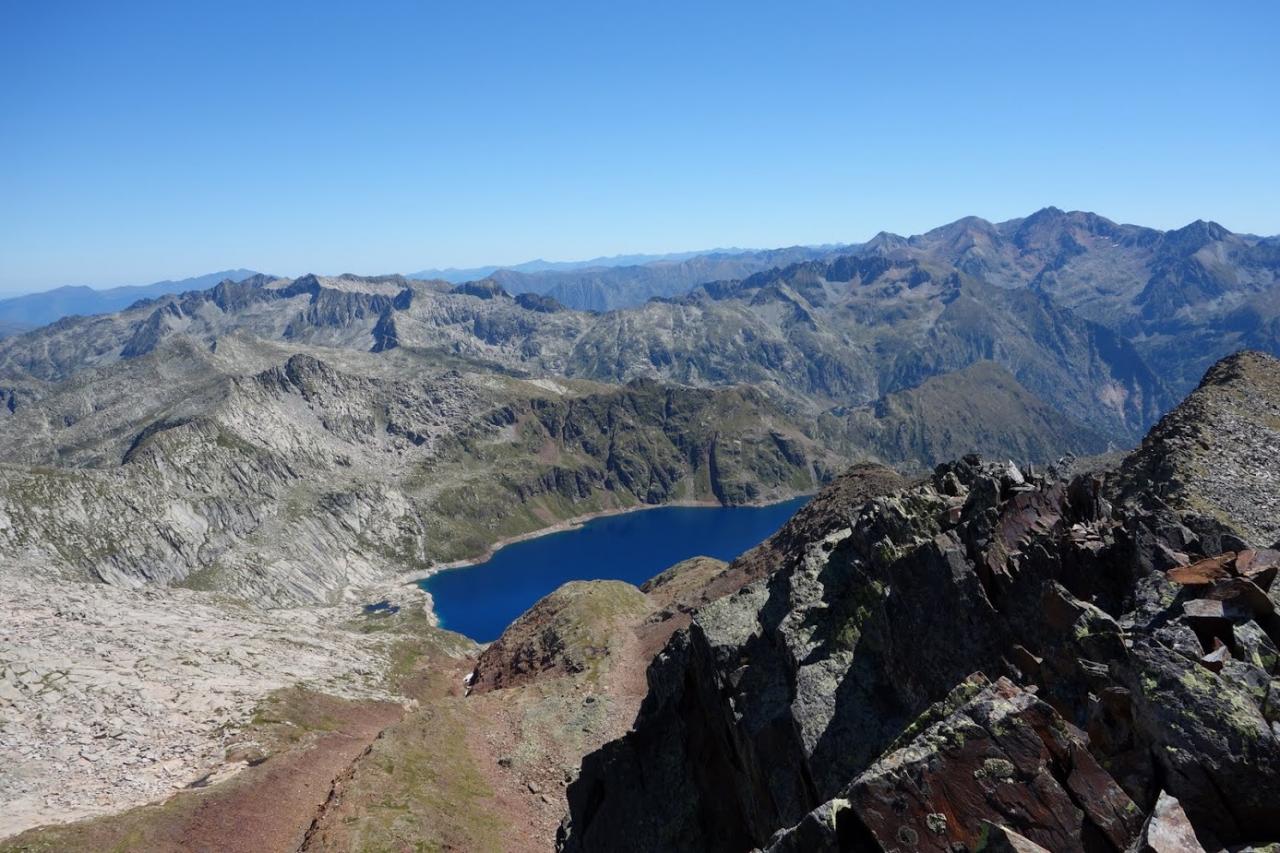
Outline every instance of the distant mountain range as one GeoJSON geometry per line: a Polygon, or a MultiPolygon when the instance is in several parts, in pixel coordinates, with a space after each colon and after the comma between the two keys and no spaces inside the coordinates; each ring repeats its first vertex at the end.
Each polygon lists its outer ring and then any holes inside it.
{"type": "Polygon", "coordinates": [[[126,310],[64,319],[0,341],[0,520],[0,551],[22,548],[55,566],[126,584],[145,579],[208,585],[270,601],[310,600],[417,565],[472,556],[494,541],[596,510],[695,499],[734,504],[811,491],[853,460],[869,459],[920,472],[968,450],[1037,463],[1131,447],[1220,357],[1246,347],[1280,354],[1280,241],[1235,234],[1209,221],[1163,232],[1051,208],[1000,224],[971,217],[910,238],[882,233],[862,246],[706,255],[597,269],[506,272],[459,284],[394,276],[254,276],[140,300],[146,289],[129,289],[126,310]],[[630,302],[653,290],[666,294],[608,312],[565,307],[563,300],[630,302]],[[87,517],[77,503],[86,492],[101,496],[87,517]]]}
{"type": "Polygon", "coordinates": [[[209,288],[226,279],[239,280],[255,275],[255,271],[244,269],[230,269],[181,280],[166,280],[144,285],[97,289],[85,286],[66,286],[43,292],[27,294],[0,300],[0,337],[53,322],[65,316],[102,314],[121,310],[142,299],[209,288]]]}
{"type": "MultiPolygon", "coordinates": [[[[640,305],[654,297],[666,298],[682,295],[702,282],[740,277],[803,260],[822,258],[857,247],[845,245],[826,245],[763,250],[732,248],[660,254],[633,254],[562,262],[535,260],[508,266],[425,269],[406,275],[410,279],[453,283],[493,280],[511,294],[531,293],[550,297],[565,306],[581,310],[604,311],[640,305]]],[[[85,286],[69,286],[0,300],[0,338],[50,323],[66,316],[102,314],[120,310],[141,299],[207,289],[224,280],[240,281],[257,273],[247,269],[230,269],[181,280],[167,280],[145,285],[98,289],[85,286]]]]}
{"type": "Polygon", "coordinates": [[[568,307],[581,310],[604,311],[638,306],[654,298],[671,298],[685,295],[696,285],[710,281],[741,278],[756,273],[808,260],[815,260],[850,251],[855,247],[798,246],[778,249],[707,253],[684,258],[608,267],[589,266],[576,269],[535,271],[499,270],[489,276],[511,294],[532,293],[551,297],[568,307]]]}
{"type": "Polygon", "coordinates": [[[29,324],[9,322],[0,322],[0,339],[25,331],[33,327],[29,324]]]}
{"type": "Polygon", "coordinates": [[[407,274],[409,278],[424,280],[441,280],[456,284],[485,278],[500,270],[522,273],[562,272],[593,268],[606,268],[622,266],[633,266],[666,261],[677,261],[708,254],[726,253],[735,254],[747,251],[743,249],[715,249],[673,253],[603,256],[581,261],[549,261],[538,259],[511,265],[494,265],[465,268],[450,267],[444,268],[430,268],[407,274]]]}
{"type": "MultiPolygon", "coordinates": [[[[1050,206],[1030,216],[997,223],[971,216],[909,238],[883,231],[865,243],[804,246],[757,250],[735,248],[661,254],[633,254],[563,262],[536,260],[508,266],[425,269],[406,275],[409,279],[457,284],[490,280],[510,294],[538,294],[573,309],[600,312],[639,306],[653,299],[678,299],[702,284],[737,279],[807,261],[823,261],[853,254],[946,263],[1000,288],[1026,288],[1051,295],[1057,303],[1121,332],[1179,336],[1178,314],[1191,306],[1234,314],[1221,317],[1225,327],[1212,332],[1247,333],[1260,309],[1244,295],[1265,291],[1280,247],[1280,238],[1233,233],[1216,223],[1200,221],[1170,232],[1114,222],[1090,212],[1065,212],[1050,206]]],[[[225,279],[241,280],[255,273],[240,268],[182,280],[104,290],[70,286],[0,301],[0,337],[74,314],[94,314],[120,310],[138,299],[205,289],[225,279]]],[[[1192,383],[1212,359],[1204,358],[1182,380],[1192,383]]]]}
{"type": "Polygon", "coordinates": [[[578,262],[550,262],[538,260],[507,267],[482,267],[467,269],[424,270],[408,276],[415,279],[448,281],[452,284],[491,278],[511,294],[532,293],[551,297],[565,306],[581,310],[604,311],[640,305],[654,297],[666,298],[682,295],[698,284],[708,281],[740,277],[803,260],[822,258],[854,247],[843,245],[802,246],[768,250],[724,249],[656,255],[623,255],[578,262]]]}

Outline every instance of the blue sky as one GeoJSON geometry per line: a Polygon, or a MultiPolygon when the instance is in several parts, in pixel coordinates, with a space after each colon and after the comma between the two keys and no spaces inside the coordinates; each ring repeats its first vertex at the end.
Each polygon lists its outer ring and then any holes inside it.
{"type": "Polygon", "coordinates": [[[1208,217],[1238,231],[1280,233],[1280,5],[1274,2],[1030,3],[467,3],[59,2],[0,3],[0,291],[34,290],[70,283],[140,283],[241,265],[278,273],[412,271],[423,267],[590,257],[603,254],[865,240],[880,228],[908,234],[969,214],[1003,220],[1052,204],[1164,228],[1208,217]]]}

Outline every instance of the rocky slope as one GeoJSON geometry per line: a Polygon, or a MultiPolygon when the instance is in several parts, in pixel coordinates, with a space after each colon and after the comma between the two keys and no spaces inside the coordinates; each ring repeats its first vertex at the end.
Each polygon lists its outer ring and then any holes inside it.
{"type": "Polygon", "coordinates": [[[1092,454],[1106,451],[1111,444],[1103,435],[1065,417],[1020,384],[1005,368],[993,362],[979,361],[966,368],[928,378],[918,386],[884,396],[873,405],[852,410],[838,428],[853,446],[870,448],[872,458],[900,461],[918,459],[931,466],[970,452],[1025,460],[1052,461],[1065,453],[1092,454]]]}
{"type": "Polygon", "coordinates": [[[381,677],[394,653],[394,638],[344,629],[361,617],[359,605],[265,611],[234,605],[222,597],[186,590],[153,589],[140,592],[96,584],[55,580],[32,565],[0,561],[0,767],[0,839],[37,825],[114,812],[166,797],[188,786],[232,776],[263,757],[265,744],[251,730],[255,715],[274,692],[303,684],[337,699],[374,700],[381,718],[400,716],[398,698],[381,677]]]}
{"type": "Polygon", "coordinates": [[[0,342],[0,375],[19,392],[38,393],[39,383],[63,381],[79,372],[143,356],[167,340],[180,337],[206,349],[235,344],[227,336],[247,335],[285,345],[382,352],[398,348],[467,366],[547,378],[577,377],[617,383],[642,378],[706,387],[751,383],[788,407],[813,413],[865,405],[983,361],[994,361],[1010,371],[1020,385],[1065,417],[1111,440],[1130,444],[1172,401],[1162,383],[1123,338],[1030,290],[1004,290],[940,264],[868,257],[799,264],[735,281],[705,285],[689,296],[600,315],[557,309],[556,304],[511,296],[491,282],[452,286],[386,277],[226,282],[209,291],[165,298],[105,317],[66,319],[50,327],[0,342]]]}
{"type": "MultiPolygon", "coordinates": [[[[491,282],[450,286],[389,277],[274,280],[262,276],[139,303],[118,314],[70,318],[0,344],[0,553],[116,584],[175,584],[230,592],[261,603],[331,602],[352,587],[482,553],[495,542],[593,512],[676,501],[746,504],[812,491],[855,458],[873,457],[911,468],[927,466],[963,446],[1036,461],[1099,450],[1111,440],[1040,400],[1017,378],[985,360],[962,366],[991,347],[970,341],[953,360],[921,370],[892,368],[896,383],[924,382],[865,406],[828,408],[830,394],[874,395],[883,384],[872,376],[866,391],[851,378],[877,368],[867,351],[832,329],[818,337],[830,358],[798,348],[774,362],[762,340],[777,311],[758,295],[790,288],[772,275],[686,303],[654,303],[643,311],[686,313],[699,324],[739,314],[759,330],[739,337],[756,343],[721,352],[725,370],[698,378],[656,342],[637,363],[629,354],[598,363],[600,335],[630,315],[590,316],[526,298],[513,299],[491,282]],[[736,379],[763,379],[763,391],[739,387],[736,379]]],[[[847,284],[811,281],[807,297],[871,301],[919,272],[911,297],[935,337],[947,285],[914,266],[848,267],[861,294],[850,298],[847,284]]],[[[1024,358],[1028,380],[1065,387],[1063,357],[1092,331],[1072,325],[1059,358],[1024,358]]],[[[1141,414],[1154,385],[1138,375],[1102,419],[1113,428],[1141,414]]],[[[806,325],[786,321],[784,333],[803,343],[806,325]]],[[[1076,382],[1079,412],[1092,386],[1076,382]]]]}
{"type": "Polygon", "coordinates": [[[1245,352],[1216,364],[1207,372],[1199,388],[1179,407],[1167,415],[1126,463],[1121,472],[1127,495],[1139,496],[1152,483],[1159,483],[1159,500],[1178,511],[1194,528],[1204,530],[1217,523],[1236,531],[1247,540],[1264,543],[1280,541],[1280,377],[1276,359],[1257,352],[1245,352]]]}
{"type": "MultiPolygon", "coordinates": [[[[617,582],[571,583],[542,600],[486,649],[428,627],[411,598],[384,612],[323,611],[325,643],[349,649],[331,670],[314,659],[221,657],[195,666],[189,705],[222,701],[231,726],[211,734],[181,714],[171,722],[175,754],[199,759],[160,768],[156,785],[196,783],[163,803],[73,824],[32,830],[0,844],[4,850],[227,849],[384,849],[414,846],[485,850],[547,850],[567,807],[560,843],[565,849],[988,850],[1221,849],[1280,836],[1269,793],[1280,770],[1272,692],[1275,577],[1280,554],[1226,526],[1241,510],[1236,495],[1185,473],[1213,461],[1247,493],[1265,489],[1273,472],[1238,451],[1237,435],[1200,432],[1195,458],[1169,453],[1166,467],[1146,464],[1203,413],[1230,425],[1275,405],[1276,360],[1248,353],[1215,367],[1196,396],[1169,416],[1119,469],[1067,479],[964,458],[915,481],[870,463],[847,470],[770,539],[732,563],[691,559],[637,589],[617,582]],[[293,690],[264,697],[250,687],[258,670],[276,685],[301,675],[334,692],[344,677],[368,690],[358,702],[293,690]],[[246,724],[246,702],[259,708],[246,724]]],[[[254,650],[302,640],[267,614],[188,616],[188,610],[214,603],[207,592],[116,590],[106,605],[161,627],[131,640],[99,619],[66,619],[53,630],[70,642],[116,643],[160,665],[163,645],[182,648],[196,626],[213,631],[214,646],[242,632],[254,650]]],[[[77,766],[89,792],[147,750],[126,735],[77,766]]],[[[69,708],[34,690],[25,707],[46,727],[69,708]]],[[[167,667],[130,673],[146,695],[175,683],[167,667]]],[[[109,677],[86,684],[78,680],[40,687],[110,697],[109,677]]],[[[30,781],[35,759],[17,757],[30,781]]],[[[53,799],[42,815],[67,807],[53,799]]]]}
{"type": "Polygon", "coordinates": [[[1280,740],[1275,729],[1277,553],[1272,514],[1246,512],[1240,495],[1265,495],[1276,469],[1247,438],[1247,424],[1268,431],[1280,361],[1245,353],[1213,367],[1192,399],[1165,418],[1118,472],[1083,474],[1066,481],[968,458],[939,467],[927,481],[885,496],[828,507],[803,547],[768,565],[770,575],[700,609],[687,629],[675,634],[648,670],[649,691],[631,732],[587,758],[568,794],[570,807],[560,849],[781,850],[1120,850],[1193,830],[1204,849],[1280,840],[1280,817],[1270,793],[1280,779],[1280,740]],[[1187,452],[1197,419],[1203,439],[1187,452]]]}
{"type": "Polygon", "coordinates": [[[308,355],[244,339],[209,351],[182,335],[159,343],[154,351],[15,394],[0,420],[6,475],[0,485],[0,551],[14,558],[118,585],[173,584],[230,592],[261,603],[330,602],[344,590],[483,552],[491,543],[594,511],[677,500],[739,503],[784,497],[812,490],[839,468],[845,456],[819,446],[798,422],[752,391],[673,388],[645,382],[626,387],[522,381],[483,372],[459,373],[397,353],[373,354],[311,348],[308,355]]]}
{"type": "MultiPolygon", "coordinates": [[[[35,828],[0,842],[4,853],[116,849],[257,851],[262,850],[440,849],[539,851],[550,849],[564,810],[564,791],[583,755],[625,732],[644,695],[644,668],[725,563],[696,557],[668,570],[643,589],[612,581],[573,582],[547,596],[487,648],[427,626],[414,588],[391,593],[390,607],[372,612],[354,607],[302,611],[302,635],[260,613],[206,615],[199,608],[213,605],[208,593],[109,591],[100,608],[122,608],[120,625],[102,624],[96,604],[89,619],[34,612],[20,626],[41,621],[71,649],[78,643],[112,643],[128,676],[110,690],[120,675],[73,665],[70,685],[57,676],[43,692],[18,706],[37,725],[70,728],[69,746],[46,732],[52,751],[83,749],[95,759],[74,762],[74,809],[55,788],[68,771],[21,749],[36,742],[22,730],[13,743],[14,789],[43,795],[43,807],[7,811],[0,832],[86,813],[118,812],[72,823],[35,828]],[[211,661],[191,661],[181,676],[150,666],[189,652],[190,635],[203,633],[211,643],[211,661]],[[166,709],[162,698],[177,685],[183,694],[169,702],[170,720],[145,722],[158,733],[152,742],[134,736],[133,702],[152,714],[166,709]],[[93,707],[77,698],[86,674],[93,674],[92,698],[105,702],[109,724],[79,718],[93,707]],[[317,642],[339,651],[328,667],[316,667],[317,642]],[[165,801],[120,812],[121,805],[168,794],[165,801]],[[307,686],[267,692],[292,677],[308,678],[307,686]],[[123,778],[131,787],[126,796],[111,798],[106,792],[123,778]],[[212,703],[219,706],[208,722],[195,711],[212,703]],[[291,656],[278,645],[302,643],[303,653],[291,656]],[[230,638],[241,638],[241,649],[223,648],[230,638]],[[331,676],[345,676],[351,684],[333,684],[331,676]],[[137,656],[149,663],[128,672],[137,656]]],[[[75,603],[84,608],[83,585],[66,585],[75,603]]]]}

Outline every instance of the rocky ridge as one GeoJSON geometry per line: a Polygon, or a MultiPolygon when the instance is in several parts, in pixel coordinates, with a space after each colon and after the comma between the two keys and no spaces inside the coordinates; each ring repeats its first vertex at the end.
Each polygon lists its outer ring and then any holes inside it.
{"type": "Polygon", "coordinates": [[[209,349],[233,334],[284,344],[379,352],[402,349],[471,366],[538,377],[574,377],[620,384],[638,378],[705,387],[750,383],[787,406],[813,413],[831,412],[837,434],[843,409],[861,406],[984,361],[994,361],[1010,371],[1020,388],[1050,405],[1060,418],[1087,426],[1105,439],[1129,443],[1174,400],[1160,379],[1122,337],[1030,290],[1008,291],[934,261],[857,256],[797,264],[733,281],[704,284],[686,296],[604,314],[588,314],[512,297],[491,281],[455,286],[397,278],[315,277],[223,283],[210,290],[141,303],[117,315],[71,319],[0,343],[0,377],[38,397],[41,383],[62,381],[80,371],[142,356],[177,336],[209,349]]]}
{"type": "MultiPolygon", "coordinates": [[[[821,413],[787,403],[793,397],[725,383],[757,374],[731,371],[705,383],[652,347],[646,364],[668,364],[662,371],[631,370],[629,357],[589,369],[574,365],[584,324],[616,322],[513,300],[493,283],[448,287],[391,277],[270,279],[258,276],[203,291],[144,301],[119,314],[67,320],[0,346],[0,448],[6,477],[0,483],[0,552],[51,566],[63,574],[124,585],[175,584],[229,592],[263,604],[335,601],[352,588],[484,553],[493,543],[592,513],[676,501],[733,504],[767,501],[813,491],[854,458],[872,456],[915,468],[961,445],[1033,459],[1096,451],[1109,441],[1042,402],[1002,367],[983,360],[866,407],[821,413]],[[567,377],[598,372],[625,386],[567,377]],[[982,416],[951,401],[981,398],[982,416]]],[[[751,313],[756,324],[772,317],[768,304],[747,308],[726,297],[645,310],[751,313]]],[[[841,275],[879,276],[858,299],[870,299],[909,272],[907,267],[857,271],[841,275]]],[[[773,366],[776,386],[815,381],[792,374],[806,357],[799,349],[773,366]]],[[[928,307],[942,285],[928,277],[917,280],[914,299],[928,307]]],[[[845,286],[825,282],[809,292],[840,293],[845,286]]]]}
{"type": "Polygon", "coordinates": [[[1237,531],[1248,540],[1265,543],[1280,542],[1280,422],[1280,377],[1274,358],[1257,352],[1245,352],[1215,364],[1206,374],[1199,388],[1161,421],[1121,470],[1130,493],[1137,494],[1150,482],[1159,484],[1158,498],[1201,528],[1216,522],[1237,531]]]}
{"type": "Polygon", "coordinates": [[[1013,849],[1122,850],[1170,829],[1181,809],[1205,850],[1278,841],[1280,819],[1270,793],[1280,779],[1280,741],[1274,704],[1279,552],[1252,515],[1238,528],[1236,498],[1196,472],[1216,466],[1246,493],[1261,493],[1275,470],[1227,432],[1190,457],[1160,453],[1201,413],[1242,425],[1271,411],[1280,361],[1248,352],[1215,366],[1192,399],[1167,417],[1119,470],[1066,478],[967,459],[940,466],[925,483],[840,509],[848,524],[810,538],[800,558],[770,566],[772,574],[700,609],[687,629],[676,633],[649,668],[649,691],[631,732],[585,759],[561,836],[560,849],[814,850],[977,849],[999,842],[1013,849]],[[1142,464],[1155,455],[1168,466],[1142,464]]]}
{"type": "Polygon", "coordinates": [[[741,503],[785,497],[815,489],[847,458],[819,446],[796,421],[750,390],[669,388],[652,383],[623,387],[524,380],[437,368],[407,379],[412,358],[317,349],[286,356],[273,347],[240,343],[210,352],[178,337],[147,354],[43,388],[38,401],[22,397],[0,420],[5,476],[0,483],[0,552],[68,574],[120,585],[176,584],[228,592],[268,605],[335,601],[347,590],[484,552],[493,542],[596,511],[677,500],[741,503]]]}

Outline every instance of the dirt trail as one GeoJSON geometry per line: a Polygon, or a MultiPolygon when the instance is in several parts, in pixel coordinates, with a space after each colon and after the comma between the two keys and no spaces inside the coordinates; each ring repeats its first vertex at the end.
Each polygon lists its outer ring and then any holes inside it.
{"type": "Polygon", "coordinates": [[[402,717],[402,709],[392,704],[361,706],[344,719],[340,730],[320,735],[310,748],[289,752],[264,762],[255,778],[247,779],[223,796],[211,797],[194,812],[175,849],[197,853],[258,853],[265,850],[296,851],[327,801],[334,784],[370,746],[382,731],[402,717]]]}
{"type": "Polygon", "coordinates": [[[346,701],[316,694],[304,694],[308,709],[300,720],[267,724],[287,745],[227,780],[207,787],[184,790],[163,802],[73,824],[36,829],[0,843],[0,851],[147,851],[153,853],[291,853],[297,849],[327,799],[335,780],[343,775],[387,727],[402,718],[405,709],[395,703],[372,701],[346,701]]]}

